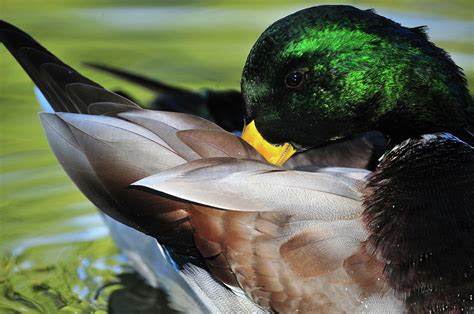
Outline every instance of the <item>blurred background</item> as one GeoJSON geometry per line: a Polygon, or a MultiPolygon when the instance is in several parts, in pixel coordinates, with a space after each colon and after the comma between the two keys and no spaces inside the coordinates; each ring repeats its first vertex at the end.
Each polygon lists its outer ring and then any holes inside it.
{"type": "MultiPolygon", "coordinates": [[[[82,196],[65,175],[49,149],[37,116],[39,107],[33,93],[33,84],[3,46],[0,46],[0,312],[56,312],[57,308],[64,312],[134,312],[170,312],[165,295],[159,291],[147,287],[140,278],[133,273],[115,247],[94,207],[82,196]]],[[[226,1],[78,0],[0,0],[0,18],[14,24],[33,36],[65,62],[109,89],[120,89],[132,95],[142,103],[150,102],[154,95],[144,90],[84,67],[80,62],[93,61],[127,69],[180,86],[196,89],[204,87],[220,89],[238,89],[241,73],[247,54],[261,32],[273,21],[305,7],[330,2],[296,1],[226,1]]],[[[359,8],[375,8],[378,13],[407,26],[428,25],[431,40],[451,54],[456,63],[464,69],[470,85],[474,84],[474,5],[472,0],[444,1],[369,1],[345,1],[359,8]]]]}

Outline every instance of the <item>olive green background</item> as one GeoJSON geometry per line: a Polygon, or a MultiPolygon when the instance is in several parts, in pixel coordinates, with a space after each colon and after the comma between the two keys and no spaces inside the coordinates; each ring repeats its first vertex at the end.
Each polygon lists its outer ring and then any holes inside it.
{"type": "MultiPolygon", "coordinates": [[[[170,311],[166,307],[166,298],[160,291],[144,288],[143,282],[133,275],[113,244],[95,209],[77,190],[62,171],[49,149],[37,116],[39,108],[33,93],[33,84],[3,46],[0,46],[0,312],[77,312],[106,311],[108,304],[127,313],[133,308],[142,313],[151,310],[170,311]]],[[[138,1],[55,0],[51,1],[0,0],[0,18],[16,25],[32,35],[65,62],[108,88],[125,90],[145,104],[153,98],[148,92],[82,66],[82,61],[94,61],[125,68],[186,87],[238,88],[242,68],[248,52],[260,33],[273,21],[301,8],[317,4],[310,1],[138,1]]],[[[430,32],[435,43],[453,53],[464,67],[471,86],[474,82],[472,1],[380,1],[353,1],[345,3],[365,8],[375,7],[380,13],[389,12],[397,16],[409,16],[411,21],[427,19],[440,27],[449,35],[437,36],[430,32]],[[443,23],[456,26],[447,29],[443,23]],[[459,37],[460,30],[469,33],[459,37]]]]}

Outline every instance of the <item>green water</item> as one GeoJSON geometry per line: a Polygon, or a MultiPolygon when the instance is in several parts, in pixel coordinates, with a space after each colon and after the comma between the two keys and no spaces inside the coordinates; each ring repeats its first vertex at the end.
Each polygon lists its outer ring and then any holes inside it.
{"type": "MultiPolygon", "coordinates": [[[[0,312],[60,312],[72,313],[113,311],[127,313],[153,311],[168,312],[166,297],[160,291],[147,288],[128,266],[114,245],[94,207],[83,197],[64,174],[49,149],[37,117],[38,108],[29,78],[6,51],[4,47],[0,47],[0,312]]],[[[187,87],[238,88],[241,70],[249,49],[258,36],[270,22],[300,8],[315,4],[307,1],[238,2],[226,1],[225,5],[217,1],[167,1],[158,6],[156,1],[77,1],[50,1],[0,0],[0,17],[20,27],[31,34],[64,61],[108,88],[125,90],[145,104],[152,99],[152,94],[81,66],[81,61],[94,61],[123,67],[187,87]]],[[[471,85],[474,81],[472,5],[467,0],[440,4],[433,1],[400,1],[393,3],[386,1],[353,2],[349,2],[365,8],[374,6],[382,13],[411,26],[430,22],[432,39],[442,47],[453,53],[453,57],[464,67],[471,85]]]]}

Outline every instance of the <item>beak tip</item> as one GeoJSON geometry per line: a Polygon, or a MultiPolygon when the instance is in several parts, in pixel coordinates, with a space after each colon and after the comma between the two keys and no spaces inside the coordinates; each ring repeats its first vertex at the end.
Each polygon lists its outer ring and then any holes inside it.
{"type": "Polygon", "coordinates": [[[281,167],[296,151],[296,149],[290,143],[286,143],[282,145],[278,145],[272,144],[265,140],[259,132],[256,127],[254,119],[249,124],[244,127],[242,134],[242,139],[252,146],[256,150],[270,163],[281,167]]]}

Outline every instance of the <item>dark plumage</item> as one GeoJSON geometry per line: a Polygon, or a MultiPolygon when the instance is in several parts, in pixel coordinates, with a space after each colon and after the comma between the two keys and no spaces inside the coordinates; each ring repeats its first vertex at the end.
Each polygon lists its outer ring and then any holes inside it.
{"type": "Polygon", "coordinates": [[[396,147],[383,158],[378,168],[369,178],[365,194],[363,219],[371,233],[367,243],[368,249],[381,259],[390,262],[384,267],[390,283],[401,295],[406,296],[411,312],[438,311],[458,311],[472,306],[472,297],[474,273],[474,241],[472,235],[474,228],[473,206],[474,202],[474,148],[449,134],[443,133],[408,140],[396,147]]]}

